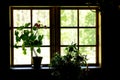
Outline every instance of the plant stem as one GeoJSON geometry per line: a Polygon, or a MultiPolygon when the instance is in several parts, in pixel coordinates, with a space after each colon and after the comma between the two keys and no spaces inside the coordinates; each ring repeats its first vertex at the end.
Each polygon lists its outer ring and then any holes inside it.
{"type": "Polygon", "coordinates": [[[37,28],[35,35],[38,33],[38,29],[37,28]]]}
{"type": "Polygon", "coordinates": [[[35,54],[35,56],[37,56],[38,57],[36,52],[35,51],[34,47],[33,50],[35,54]]]}

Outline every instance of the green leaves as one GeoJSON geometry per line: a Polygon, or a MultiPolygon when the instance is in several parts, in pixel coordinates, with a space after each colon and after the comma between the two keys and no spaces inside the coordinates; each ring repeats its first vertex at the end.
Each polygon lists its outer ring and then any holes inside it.
{"type": "Polygon", "coordinates": [[[24,29],[24,34],[28,36],[28,35],[30,32],[31,31],[25,30],[24,29]]]}
{"type": "Polygon", "coordinates": [[[16,42],[19,42],[21,39],[19,36],[16,36],[16,42]]]}
{"type": "Polygon", "coordinates": [[[27,35],[26,34],[22,34],[20,38],[24,41],[25,40],[27,39],[27,35]]]}
{"type": "Polygon", "coordinates": [[[38,47],[37,52],[40,53],[41,53],[41,51],[40,47],[38,47]]]}
{"type": "Polygon", "coordinates": [[[21,31],[22,30],[26,27],[27,27],[31,24],[30,23],[26,23],[24,24],[26,25],[17,27],[17,30],[21,31]]]}
{"type": "Polygon", "coordinates": [[[43,39],[43,35],[39,35],[38,38],[39,42],[40,41],[43,39]]]}
{"type": "Polygon", "coordinates": [[[24,26],[19,26],[21,27],[17,27],[17,30],[22,31],[20,30],[24,29],[24,26]]]}
{"type": "Polygon", "coordinates": [[[77,52],[78,50],[76,43],[71,43],[71,45],[69,45],[69,46],[64,49],[68,51],[66,52],[77,52]]]}
{"type": "Polygon", "coordinates": [[[62,65],[65,64],[61,62],[63,61],[62,58],[59,53],[56,52],[56,55],[55,53],[51,61],[50,66],[55,67],[57,67],[62,65]]]}
{"type": "Polygon", "coordinates": [[[24,47],[23,52],[23,54],[26,55],[27,53],[26,54],[26,49],[24,47]]]}
{"type": "Polygon", "coordinates": [[[23,26],[27,27],[32,23],[25,23],[25,25],[23,26]]]}
{"type": "Polygon", "coordinates": [[[15,31],[16,41],[17,42],[21,41],[20,40],[20,37],[18,36],[19,32],[17,31],[15,31]]]}
{"type": "Polygon", "coordinates": [[[19,32],[17,31],[15,31],[15,35],[18,36],[19,32]]]}
{"type": "Polygon", "coordinates": [[[32,28],[34,31],[37,30],[37,27],[32,27],[32,28]]]}
{"type": "Polygon", "coordinates": [[[16,48],[18,48],[17,43],[13,46],[16,48]]]}
{"type": "Polygon", "coordinates": [[[17,27],[17,30],[15,30],[15,35],[16,39],[15,37],[16,41],[16,42],[14,46],[15,48],[19,48],[18,45],[19,42],[22,42],[22,46],[23,54],[26,55],[27,54],[26,49],[27,51],[26,47],[30,47],[31,51],[35,51],[34,52],[37,57],[37,53],[41,54],[39,53],[41,53],[41,49],[40,48],[42,44],[43,36],[43,34],[39,34],[38,32],[38,28],[36,26],[30,27],[28,27],[32,24],[30,23],[25,23],[24,25],[17,27]],[[35,46],[37,49],[34,49],[35,46]]]}
{"type": "Polygon", "coordinates": [[[29,36],[29,38],[32,42],[33,41],[36,39],[36,35],[32,34],[29,36]]]}
{"type": "Polygon", "coordinates": [[[75,66],[78,67],[80,67],[82,65],[86,64],[87,59],[86,56],[81,54],[77,48],[77,47],[76,43],[73,43],[64,49],[66,49],[66,53],[65,51],[66,54],[63,56],[58,55],[61,53],[59,53],[55,54],[52,59],[51,61],[51,65],[54,67],[61,67],[69,64],[68,63],[72,64],[71,63],[75,66]],[[62,63],[61,64],[61,62],[62,62],[62,63]],[[58,63],[59,63],[59,64],[58,65],[58,63]]]}
{"type": "Polygon", "coordinates": [[[34,47],[32,45],[30,48],[32,52],[34,48],[34,47]]]}
{"type": "Polygon", "coordinates": [[[27,53],[26,54],[26,49],[24,44],[22,44],[22,46],[23,54],[26,55],[27,53]]]}

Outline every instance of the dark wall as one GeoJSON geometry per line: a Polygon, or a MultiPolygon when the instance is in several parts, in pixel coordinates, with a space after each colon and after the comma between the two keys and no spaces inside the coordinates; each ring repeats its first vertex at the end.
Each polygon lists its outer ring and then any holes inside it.
{"type": "Polygon", "coordinates": [[[120,5],[118,1],[116,0],[111,0],[107,2],[107,0],[102,7],[103,11],[102,20],[102,52],[103,68],[103,72],[104,78],[111,79],[116,79],[117,77],[116,73],[118,70],[119,69],[117,65],[115,64],[120,62],[117,61],[119,61],[118,58],[119,60],[118,56],[119,58],[118,54],[119,56],[119,51],[117,50],[119,50],[117,46],[119,42],[118,35],[119,37],[119,29],[120,23],[119,25],[120,21],[119,23],[120,13],[120,8],[119,10],[118,5],[120,5]]]}
{"type": "MultiPolygon", "coordinates": [[[[9,79],[14,80],[24,80],[28,79],[35,80],[60,80],[56,77],[51,75],[52,71],[53,70],[48,69],[50,70],[17,70],[9,72],[9,76],[6,78],[9,80],[9,79]]],[[[81,76],[81,80],[102,80],[102,77],[100,72],[102,71],[99,69],[95,70],[97,69],[92,69],[89,71],[84,73],[82,77],[81,76]]],[[[73,80],[77,80],[75,79],[70,79],[73,80]]]]}
{"type": "MultiPolygon", "coordinates": [[[[99,76],[102,75],[102,77],[107,78],[116,78],[112,75],[117,71],[118,67],[114,65],[116,65],[116,61],[119,61],[117,57],[118,57],[119,52],[117,51],[119,50],[116,46],[116,45],[120,46],[118,45],[119,37],[119,27],[120,9],[118,9],[118,5],[120,5],[120,2],[116,0],[109,0],[108,2],[106,1],[101,4],[102,14],[102,64],[103,62],[102,67],[101,69],[97,71],[97,70],[91,73],[92,74],[95,76],[95,74],[99,76]]],[[[30,0],[26,1],[25,0],[17,1],[19,0],[16,0],[12,1],[7,1],[0,4],[3,4],[0,13],[2,13],[1,18],[1,23],[2,25],[0,27],[2,28],[0,32],[1,39],[1,49],[0,64],[0,68],[1,76],[0,78],[3,78],[4,75],[6,79],[6,76],[10,76],[10,74],[13,74],[17,76],[17,74],[16,73],[24,75],[24,74],[26,75],[30,73],[26,72],[25,73],[21,71],[22,72],[13,72],[9,70],[9,6],[14,5],[44,5],[42,6],[51,5],[56,5],[54,6],[63,5],[74,5],[72,6],[86,5],[84,4],[87,0],[72,1],[66,2],[63,0],[57,1],[59,0],[53,1],[45,1],[47,0],[39,1],[40,0],[36,1],[37,0],[29,1],[30,0]]],[[[94,3],[96,2],[92,2],[93,3],[92,5],[96,4],[94,3]]],[[[100,0],[103,1],[105,0],[100,0]]],[[[14,77],[13,75],[12,77],[14,77]]]]}

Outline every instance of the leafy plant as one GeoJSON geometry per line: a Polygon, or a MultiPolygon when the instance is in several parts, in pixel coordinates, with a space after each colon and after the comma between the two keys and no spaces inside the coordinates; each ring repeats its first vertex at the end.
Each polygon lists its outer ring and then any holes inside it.
{"type": "Polygon", "coordinates": [[[86,55],[82,55],[79,51],[77,47],[76,43],[72,43],[71,45],[65,48],[65,54],[64,56],[60,56],[60,55],[57,51],[56,53],[53,57],[51,61],[50,66],[54,68],[54,71],[52,73],[53,76],[57,76],[58,78],[62,80],[73,79],[79,79],[81,77],[82,73],[82,71],[81,66],[86,65],[87,58],[86,58],[87,56],[86,55]]]}
{"type": "Polygon", "coordinates": [[[35,23],[31,30],[26,29],[28,30],[24,29],[27,28],[32,24],[30,23],[25,23],[23,26],[17,27],[17,30],[15,30],[15,34],[16,38],[14,39],[16,39],[15,48],[20,48],[18,47],[20,42],[22,42],[22,48],[23,54],[27,55],[25,54],[27,54],[26,49],[27,51],[26,47],[30,47],[31,51],[34,51],[35,55],[38,56],[37,53],[41,54],[39,53],[41,53],[41,48],[40,48],[42,44],[43,37],[44,35],[43,34],[39,34],[38,31],[41,26],[43,26],[42,23],[41,25],[39,20],[37,23],[35,23]],[[38,47],[37,48],[35,51],[34,47],[38,47]]]}

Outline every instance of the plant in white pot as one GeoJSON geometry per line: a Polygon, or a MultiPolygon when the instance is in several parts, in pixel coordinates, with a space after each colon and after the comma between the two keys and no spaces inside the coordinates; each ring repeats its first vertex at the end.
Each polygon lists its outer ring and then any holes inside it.
{"type": "Polygon", "coordinates": [[[15,29],[15,34],[16,38],[14,39],[16,39],[15,48],[20,48],[18,47],[19,43],[23,42],[22,43],[22,50],[24,55],[28,54],[26,50],[27,50],[26,47],[30,47],[31,51],[36,55],[33,57],[32,56],[33,61],[33,65],[35,66],[32,66],[36,69],[39,69],[41,64],[42,58],[43,57],[37,55],[41,53],[41,48],[42,42],[44,35],[39,33],[38,31],[41,26],[43,26],[42,23],[41,25],[39,20],[38,22],[33,25],[35,26],[32,26],[31,30],[25,29],[26,28],[30,26],[32,24],[30,23],[26,23],[23,25],[19,27],[17,27],[16,31],[15,29]]]}

